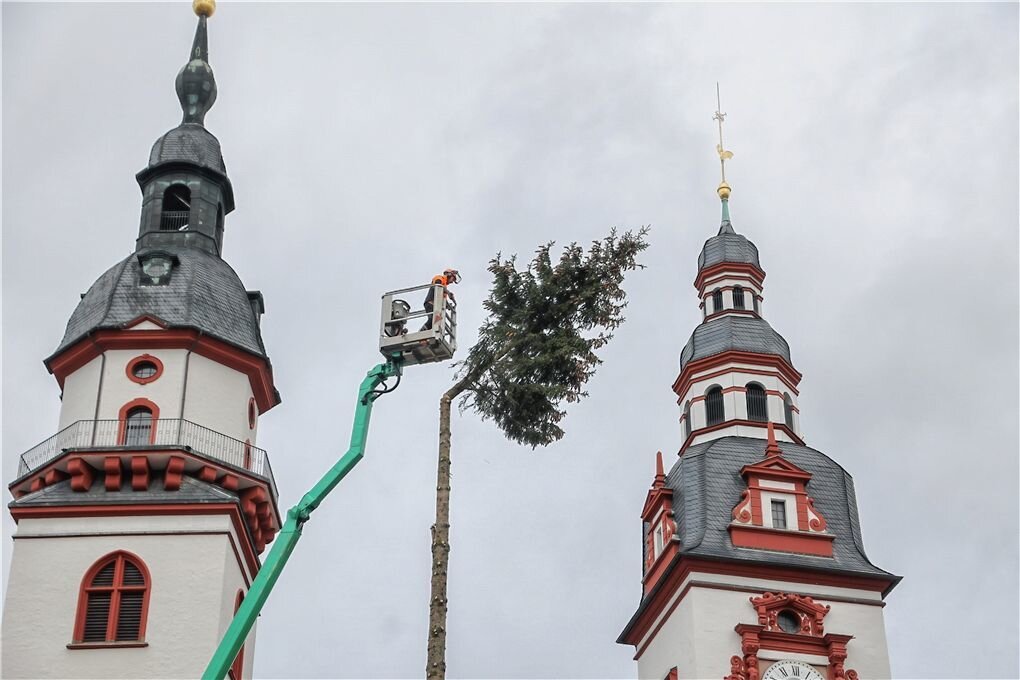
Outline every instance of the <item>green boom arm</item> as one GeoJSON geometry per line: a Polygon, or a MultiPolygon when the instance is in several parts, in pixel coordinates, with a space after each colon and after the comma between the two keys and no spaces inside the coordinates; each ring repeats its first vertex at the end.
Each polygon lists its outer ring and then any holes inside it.
{"type": "Polygon", "coordinates": [[[401,360],[397,358],[378,365],[369,372],[360,387],[349,449],[345,454],[295,506],[288,511],[286,520],[275,542],[202,676],[203,680],[223,680],[301,536],[304,523],[325,498],[362,458],[366,443],[373,402],[383,391],[376,390],[386,379],[401,376],[401,360]]]}

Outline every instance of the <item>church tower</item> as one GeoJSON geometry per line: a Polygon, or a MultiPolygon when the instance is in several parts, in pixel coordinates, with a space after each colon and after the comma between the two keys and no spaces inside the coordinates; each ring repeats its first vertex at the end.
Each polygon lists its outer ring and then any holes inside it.
{"type": "MultiPolygon", "coordinates": [[[[260,330],[264,301],[259,291],[248,291],[222,256],[226,217],[235,203],[218,141],[203,125],[218,93],[208,57],[207,20],[214,10],[213,0],[195,0],[198,24],[190,56],[175,80],[184,120],[154,143],[147,166],[136,175],[142,194],[141,217],[134,252],[104,273],[82,297],[55,352],[44,361],[63,392],[56,433],[22,455],[8,510],[17,524],[3,621],[2,674],[4,678],[144,678],[199,677],[259,568],[259,556],[281,525],[276,485],[266,452],[256,446],[259,417],[280,402],[260,330]]],[[[230,669],[232,679],[251,678],[254,632],[230,669]]]]}
{"type": "Polygon", "coordinates": [[[729,213],[730,186],[726,183],[725,161],[733,155],[722,147],[722,114],[719,110],[722,219],[718,233],[707,240],[700,254],[695,282],[703,318],[680,354],[679,374],[673,385],[681,411],[682,443],[677,461],[666,474],[660,452],[657,456],[655,477],[643,508],[643,586],[641,602],[617,642],[634,646],[641,679],[798,680],[850,680],[891,677],[883,621],[884,599],[901,578],[876,567],[865,555],[852,478],[835,460],[805,444],[798,402],[799,371],[795,368],[788,343],[765,319],[763,305],[764,273],[755,244],[734,230],[729,213]]]}

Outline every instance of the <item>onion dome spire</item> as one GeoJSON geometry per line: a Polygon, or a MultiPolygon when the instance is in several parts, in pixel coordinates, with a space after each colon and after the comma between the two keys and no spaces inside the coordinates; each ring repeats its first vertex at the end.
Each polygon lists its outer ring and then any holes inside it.
{"type": "Polygon", "coordinates": [[[207,20],[215,10],[215,0],[194,0],[193,8],[199,19],[188,63],[181,69],[176,78],[175,87],[183,112],[183,124],[204,124],[204,116],[215,103],[217,91],[214,75],[208,60],[207,20]]]}
{"type": "Polygon", "coordinates": [[[722,216],[719,234],[735,233],[731,225],[730,220],[728,204],[731,188],[725,178],[725,162],[733,157],[733,153],[725,149],[723,143],[723,124],[726,114],[721,111],[721,101],[718,81],[717,83],[717,109],[712,119],[718,121],[719,133],[719,142],[716,148],[720,158],[721,174],[721,181],[717,189],[722,205],[722,216]]]}

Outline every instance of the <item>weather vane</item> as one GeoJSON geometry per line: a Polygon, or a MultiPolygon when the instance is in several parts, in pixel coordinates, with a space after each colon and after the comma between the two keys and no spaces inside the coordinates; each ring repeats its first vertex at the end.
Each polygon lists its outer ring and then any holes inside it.
{"type": "Polygon", "coordinates": [[[719,133],[719,142],[717,146],[717,151],[719,155],[721,168],[721,182],[717,190],[721,199],[727,200],[731,190],[726,181],[725,174],[725,161],[733,157],[733,153],[725,149],[723,145],[723,124],[726,114],[721,111],[721,101],[719,85],[717,81],[717,109],[712,119],[718,121],[719,133]]]}

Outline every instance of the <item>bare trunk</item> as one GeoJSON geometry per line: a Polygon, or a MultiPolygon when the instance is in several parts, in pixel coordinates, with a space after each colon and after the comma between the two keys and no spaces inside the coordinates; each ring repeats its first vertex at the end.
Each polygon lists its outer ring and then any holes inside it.
{"type": "Polygon", "coordinates": [[[451,405],[453,400],[468,387],[467,378],[455,383],[441,398],[439,406],[439,444],[436,503],[436,517],[431,529],[432,539],[432,569],[426,671],[427,680],[444,680],[446,672],[445,654],[446,646],[447,594],[447,577],[450,548],[449,539],[451,443],[451,405]]]}

